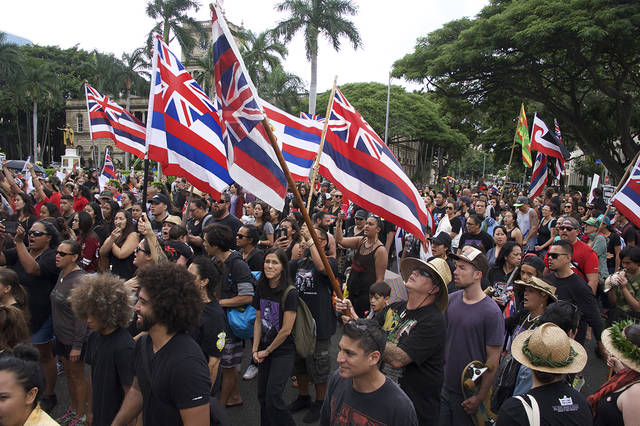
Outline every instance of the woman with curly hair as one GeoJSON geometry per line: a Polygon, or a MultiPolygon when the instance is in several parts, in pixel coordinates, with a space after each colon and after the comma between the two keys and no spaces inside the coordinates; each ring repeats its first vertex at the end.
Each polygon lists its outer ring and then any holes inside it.
{"type": "Polygon", "coordinates": [[[270,208],[267,203],[255,201],[253,205],[253,208],[255,220],[255,225],[258,229],[260,236],[257,246],[258,247],[265,250],[273,246],[274,242],[274,228],[270,220],[271,220],[270,208]]]}
{"type": "Polygon", "coordinates": [[[40,219],[54,218],[61,217],[61,213],[58,207],[58,206],[53,203],[49,202],[45,202],[41,207],[40,212],[40,219]]]}
{"type": "Polygon", "coordinates": [[[100,256],[108,256],[110,269],[112,273],[124,279],[129,279],[133,277],[135,273],[135,267],[133,263],[135,255],[135,250],[139,242],[139,237],[132,220],[131,214],[123,209],[114,214],[114,227],[110,235],[105,240],[100,248],[100,256]]]}
{"type": "Polygon", "coordinates": [[[133,306],[131,293],[122,280],[111,274],[99,274],[85,279],[82,285],[75,288],[72,292],[70,300],[75,315],[87,321],[89,327],[92,332],[88,338],[86,349],[85,361],[91,368],[89,384],[89,393],[91,397],[88,402],[87,419],[93,425],[110,425],[121,405],[125,395],[133,381],[133,355],[135,343],[126,328],[133,316],[133,306]]]}
{"type": "Polygon", "coordinates": [[[15,213],[13,216],[13,220],[17,221],[24,229],[30,229],[33,224],[37,221],[36,212],[34,206],[32,197],[22,192],[15,194],[14,201],[14,209],[15,213]]]}

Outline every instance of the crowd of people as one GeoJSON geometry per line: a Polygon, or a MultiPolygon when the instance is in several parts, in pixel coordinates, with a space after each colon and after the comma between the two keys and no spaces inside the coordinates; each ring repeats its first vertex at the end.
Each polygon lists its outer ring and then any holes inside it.
{"type": "Polygon", "coordinates": [[[300,183],[303,206],[288,192],[283,212],[275,209],[234,183],[218,200],[190,186],[184,178],[150,180],[146,188],[140,172],[99,185],[97,170],[72,170],[63,178],[38,176],[29,182],[3,165],[0,180],[0,425],[232,424],[232,409],[245,402],[238,381],[255,379],[260,411],[256,425],[295,425],[293,414],[304,410],[303,422],[338,425],[473,425],[482,412],[496,417],[499,425],[560,424],[633,425],[640,417],[640,368],[640,231],[620,213],[608,211],[599,189],[590,204],[580,192],[559,193],[550,188],[534,200],[514,190],[503,194],[481,183],[438,192],[424,186],[422,195],[435,223],[426,243],[349,201],[326,180],[315,188],[300,183]],[[594,354],[613,369],[611,377],[592,395],[581,394],[588,355],[584,342],[594,339],[594,354]],[[61,372],[66,376],[70,405],[54,420],[50,415],[58,404],[55,381],[61,372]],[[302,319],[313,318],[313,345],[306,353],[301,347],[302,319]],[[472,379],[462,380],[473,360],[482,365],[472,379]],[[285,402],[285,388],[293,383],[298,397],[285,402]],[[337,297],[330,275],[336,276],[344,297],[337,297]],[[311,214],[313,230],[304,223],[302,208],[311,214]],[[393,286],[396,271],[403,282],[402,292],[393,286]],[[337,343],[336,360],[329,354],[337,343]]]}

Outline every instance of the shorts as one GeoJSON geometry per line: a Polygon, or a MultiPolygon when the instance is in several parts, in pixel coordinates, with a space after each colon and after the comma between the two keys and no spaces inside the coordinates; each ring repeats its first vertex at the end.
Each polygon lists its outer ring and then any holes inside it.
{"type": "Polygon", "coordinates": [[[297,355],[295,361],[292,375],[307,375],[311,384],[319,384],[328,382],[330,371],[330,360],[329,351],[330,339],[324,339],[320,340],[317,340],[314,352],[312,355],[304,359],[297,355]]]}
{"type": "Polygon", "coordinates": [[[51,342],[54,338],[53,327],[52,322],[52,318],[50,315],[38,331],[31,335],[30,340],[31,344],[38,345],[45,344],[51,342]]]}
{"type": "MultiPolygon", "coordinates": [[[[69,354],[72,349],[72,345],[66,345],[57,339],[53,343],[53,352],[55,356],[59,357],[63,357],[69,361],[69,354]]],[[[86,343],[84,343],[81,349],[80,360],[84,361],[86,349],[86,343]]]]}
{"type": "Polygon", "coordinates": [[[220,364],[221,368],[234,368],[240,366],[242,359],[243,351],[243,341],[237,337],[230,333],[228,333],[225,341],[225,345],[223,349],[220,364]]]}

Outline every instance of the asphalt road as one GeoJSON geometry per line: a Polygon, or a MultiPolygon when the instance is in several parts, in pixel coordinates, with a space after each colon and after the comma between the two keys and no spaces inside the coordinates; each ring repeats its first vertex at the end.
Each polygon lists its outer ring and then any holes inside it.
{"type": "MultiPolygon", "coordinates": [[[[232,420],[234,425],[259,425],[259,406],[256,387],[257,379],[247,381],[240,379],[240,390],[245,402],[241,406],[228,409],[228,413],[232,420]]],[[[608,368],[603,360],[596,357],[594,350],[595,345],[593,340],[586,342],[585,346],[588,353],[589,359],[583,374],[586,382],[582,390],[583,394],[590,395],[607,379],[608,368]]],[[[60,375],[56,385],[56,392],[58,396],[58,405],[54,410],[54,418],[61,415],[69,404],[69,399],[65,375],[60,375]]],[[[337,343],[341,334],[340,329],[333,337],[330,351],[332,362],[332,371],[336,370],[337,343]]],[[[297,390],[289,383],[286,388],[284,401],[291,402],[297,397],[297,390]]],[[[304,411],[293,415],[296,423],[303,426],[304,411]]],[[[249,348],[246,348],[243,360],[242,374],[245,370],[249,357],[249,348]]],[[[313,398],[313,389],[311,393],[313,398]]]]}

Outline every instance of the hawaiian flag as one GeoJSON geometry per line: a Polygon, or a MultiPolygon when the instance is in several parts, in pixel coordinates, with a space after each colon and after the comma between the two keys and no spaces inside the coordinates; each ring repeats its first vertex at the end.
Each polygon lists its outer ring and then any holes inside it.
{"type": "Polygon", "coordinates": [[[110,179],[116,179],[116,174],[114,165],[111,157],[109,153],[109,149],[106,147],[104,159],[103,168],[98,178],[98,184],[101,191],[105,189],[106,185],[110,179]]]}
{"type": "Polygon", "coordinates": [[[547,157],[543,152],[538,152],[535,162],[532,174],[532,177],[529,189],[529,198],[532,199],[540,195],[548,181],[548,172],[547,157]]]}
{"type": "MultiPolygon", "coordinates": [[[[557,180],[561,180],[562,174],[564,170],[565,164],[565,158],[556,158],[554,165],[554,173],[557,180]]],[[[563,145],[563,140],[562,136],[558,122],[556,118],[554,118],[554,132],[558,141],[563,145]]]]}
{"type": "Polygon", "coordinates": [[[329,120],[329,124],[322,155],[320,159],[320,173],[327,177],[354,203],[384,218],[425,242],[428,229],[434,230],[433,220],[416,188],[407,176],[391,151],[371,127],[347,100],[340,90],[336,90],[329,120]]]}
{"type": "Polygon", "coordinates": [[[146,149],[145,144],[145,125],[129,112],[122,108],[116,103],[99,92],[89,84],[85,84],[85,94],[90,125],[89,127],[92,139],[103,138],[108,138],[112,139],[117,147],[142,159],[144,159],[146,149]]]}
{"type": "Polygon", "coordinates": [[[535,113],[531,135],[532,149],[545,154],[550,157],[566,160],[570,159],[570,154],[556,136],[554,132],[551,132],[544,121],[542,120],[535,113]]]}
{"type": "Polygon", "coordinates": [[[294,181],[304,182],[308,181],[310,172],[316,157],[319,151],[322,129],[322,125],[317,121],[298,118],[279,109],[263,100],[260,100],[273,131],[277,138],[284,158],[294,181]]]}
{"type": "Polygon", "coordinates": [[[212,43],[216,94],[223,138],[226,147],[228,170],[233,180],[250,190],[253,194],[278,210],[282,212],[287,189],[287,180],[274,151],[263,123],[265,116],[258,99],[257,94],[244,65],[234,40],[218,7],[212,8],[212,43]]]}
{"type": "Polygon", "coordinates": [[[325,120],[325,118],[317,115],[315,114],[311,114],[300,111],[300,118],[310,120],[317,121],[323,123],[325,120]]]}
{"type": "Polygon", "coordinates": [[[154,39],[153,67],[149,101],[147,131],[149,159],[157,161],[162,165],[163,174],[186,177],[189,182],[200,190],[217,198],[233,182],[227,170],[226,150],[222,138],[222,129],[218,112],[212,102],[184,67],[160,36],[156,35],[154,39]]]}
{"type": "Polygon", "coordinates": [[[640,227],[640,156],[638,156],[628,179],[622,187],[611,199],[611,204],[624,216],[638,227],[640,227]]]}

